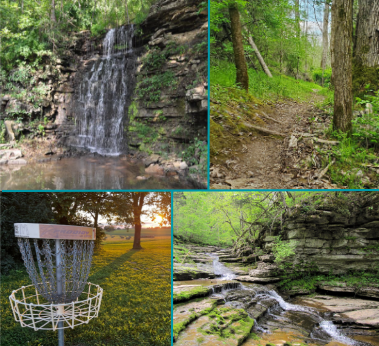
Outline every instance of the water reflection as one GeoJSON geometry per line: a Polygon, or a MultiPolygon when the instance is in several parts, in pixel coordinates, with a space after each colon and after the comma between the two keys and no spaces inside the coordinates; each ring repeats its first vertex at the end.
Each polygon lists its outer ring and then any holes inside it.
{"type": "Polygon", "coordinates": [[[55,161],[43,163],[32,163],[22,166],[0,165],[0,190],[104,190],[137,189],[186,189],[193,188],[189,183],[177,180],[173,178],[159,177],[150,176],[146,175],[143,163],[130,160],[126,158],[100,157],[82,157],[78,158],[65,158],[59,161],[55,161]],[[149,179],[143,180],[137,180],[137,176],[144,176],[149,179]]]}

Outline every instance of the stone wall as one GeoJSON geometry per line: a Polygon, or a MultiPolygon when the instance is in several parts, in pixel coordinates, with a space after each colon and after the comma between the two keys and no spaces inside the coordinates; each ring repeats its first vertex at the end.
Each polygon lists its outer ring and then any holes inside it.
{"type": "Polygon", "coordinates": [[[282,239],[296,241],[296,254],[293,263],[300,263],[315,264],[320,273],[344,274],[349,270],[359,270],[371,271],[379,268],[379,202],[377,198],[373,204],[357,208],[353,210],[342,210],[332,205],[325,205],[320,209],[305,213],[303,208],[297,209],[292,215],[287,217],[283,225],[283,230],[279,227],[274,229],[271,236],[267,235],[263,240],[263,248],[268,251],[272,248],[275,235],[281,235],[282,239]]]}

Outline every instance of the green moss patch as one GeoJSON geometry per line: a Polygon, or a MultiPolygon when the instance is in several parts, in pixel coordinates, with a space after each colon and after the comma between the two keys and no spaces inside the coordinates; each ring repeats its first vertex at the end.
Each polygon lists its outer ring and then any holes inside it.
{"type": "Polygon", "coordinates": [[[174,293],[173,297],[174,303],[177,303],[187,301],[195,298],[204,297],[210,294],[211,290],[211,289],[207,287],[199,286],[200,287],[191,288],[185,291],[182,291],[178,293],[174,293]]]}
{"type": "Polygon", "coordinates": [[[209,313],[216,307],[217,301],[212,299],[206,299],[201,298],[193,300],[189,303],[179,304],[174,305],[174,323],[173,327],[174,331],[174,341],[178,338],[179,333],[186,328],[187,324],[188,325],[201,316],[209,313]]]}
{"type": "Polygon", "coordinates": [[[245,123],[251,123],[262,127],[266,124],[263,119],[262,112],[270,112],[270,106],[269,106],[245,91],[238,88],[230,87],[223,87],[216,85],[211,88],[211,108],[210,112],[211,118],[210,123],[211,133],[210,135],[211,139],[210,143],[211,161],[216,159],[222,161],[228,159],[228,154],[222,151],[227,148],[230,149],[240,146],[242,139],[249,133],[254,131],[245,125],[245,123]]]}

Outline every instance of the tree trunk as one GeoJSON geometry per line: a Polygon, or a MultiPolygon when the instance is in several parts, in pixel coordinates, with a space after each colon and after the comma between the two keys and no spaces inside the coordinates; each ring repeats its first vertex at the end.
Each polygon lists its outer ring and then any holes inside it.
{"type": "Polygon", "coordinates": [[[140,218],[140,213],[139,215],[138,213],[134,215],[135,231],[134,238],[133,249],[142,249],[141,244],[140,246],[141,231],[141,227],[142,229],[140,218]]]}
{"type": "Polygon", "coordinates": [[[379,0],[359,0],[359,9],[356,33],[356,45],[354,53],[357,62],[366,67],[375,67],[379,66],[379,0]]]}
{"type": "Polygon", "coordinates": [[[128,8],[127,0],[125,1],[125,5],[127,20],[128,25],[130,23],[129,19],[128,8]]]}
{"type": "Polygon", "coordinates": [[[297,37],[299,40],[300,36],[300,31],[301,33],[300,26],[300,4],[299,0],[295,0],[295,13],[296,31],[297,37]]]}
{"type": "Polygon", "coordinates": [[[323,24],[322,43],[322,57],[321,61],[322,75],[322,85],[324,85],[324,71],[326,67],[327,62],[328,44],[328,36],[329,16],[329,3],[327,2],[325,3],[324,12],[323,24]]]}
{"type": "Polygon", "coordinates": [[[333,126],[334,130],[339,130],[351,134],[352,128],[352,76],[352,28],[353,30],[352,20],[353,0],[334,0],[332,6],[332,31],[331,42],[332,70],[332,82],[334,86],[334,105],[333,126]]]}
{"type": "Polygon", "coordinates": [[[299,0],[295,0],[295,17],[296,27],[297,47],[297,56],[296,79],[298,79],[299,75],[300,55],[300,38],[301,34],[300,23],[300,4],[299,0]]]}
{"type": "Polygon", "coordinates": [[[141,225],[141,215],[145,197],[147,193],[135,192],[133,194],[133,209],[134,219],[135,231],[134,238],[133,249],[142,249],[141,244],[140,246],[141,230],[142,226],[141,225]]]}
{"type": "Polygon", "coordinates": [[[51,5],[51,18],[50,16],[51,21],[55,23],[56,22],[55,7],[55,0],[52,0],[51,5]]]}
{"type": "Polygon", "coordinates": [[[240,85],[244,89],[248,92],[248,77],[247,66],[244,53],[242,37],[240,18],[239,12],[236,4],[229,5],[229,10],[231,25],[232,39],[234,55],[235,62],[237,75],[236,79],[236,83],[240,85]]]}
{"type": "Polygon", "coordinates": [[[267,75],[271,78],[272,78],[272,75],[269,69],[265,63],[263,58],[260,53],[256,45],[251,36],[248,37],[249,42],[255,53],[257,57],[262,68],[266,74],[267,75]]]}

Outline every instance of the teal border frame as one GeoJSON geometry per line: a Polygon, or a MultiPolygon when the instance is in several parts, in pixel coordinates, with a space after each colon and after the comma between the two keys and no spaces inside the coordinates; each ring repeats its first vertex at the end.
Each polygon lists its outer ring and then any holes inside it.
{"type": "Polygon", "coordinates": [[[173,234],[174,227],[173,222],[173,206],[174,196],[174,192],[171,192],[171,271],[170,275],[171,279],[171,345],[173,345],[173,243],[174,239],[173,234]]]}
{"type": "Polygon", "coordinates": [[[208,147],[208,152],[207,179],[207,190],[211,189],[210,188],[210,86],[211,88],[210,81],[210,0],[208,0],[208,34],[207,38],[208,42],[208,61],[207,65],[208,69],[208,89],[207,97],[208,95],[207,106],[207,123],[208,129],[207,127],[208,147]]]}

